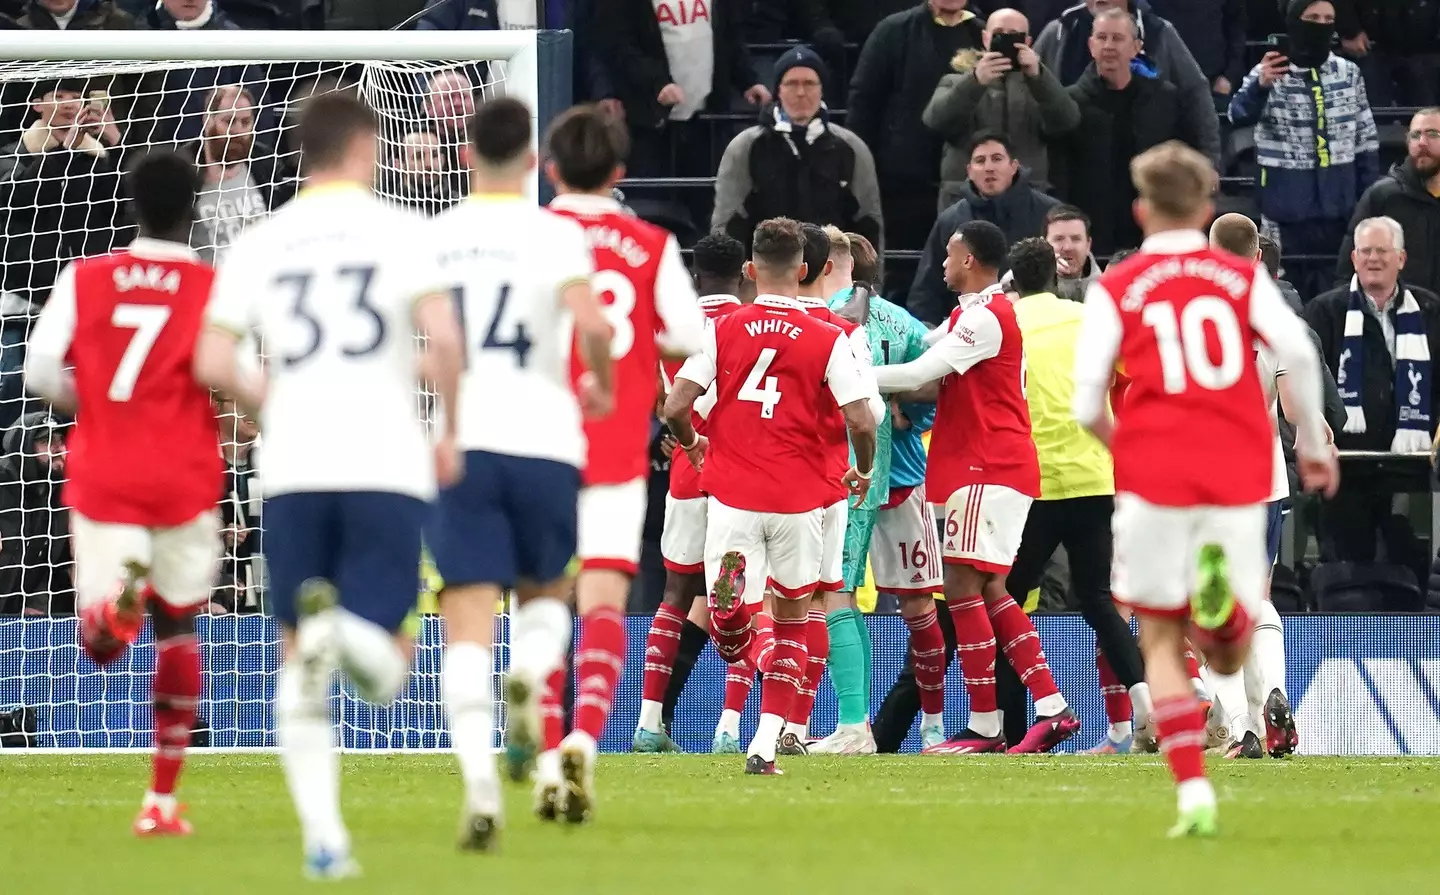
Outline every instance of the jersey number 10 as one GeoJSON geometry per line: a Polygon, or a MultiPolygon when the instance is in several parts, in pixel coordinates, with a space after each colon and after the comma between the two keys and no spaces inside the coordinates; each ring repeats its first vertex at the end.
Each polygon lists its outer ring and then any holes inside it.
{"type": "Polygon", "coordinates": [[[1231,304],[1218,296],[1200,296],[1187,302],[1178,319],[1173,305],[1167,302],[1147,303],[1142,313],[1142,320],[1155,334],[1165,392],[1169,394],[1181,394],[1192,383],[1204,390],[1217,391],[1229,388],[1239,380],[1246,361],[1238,319],[1231,304]],[[1205,323],[1213,326],[1219,346],[1219,364],[1212,362],[1207,344],[1205,323]]]}

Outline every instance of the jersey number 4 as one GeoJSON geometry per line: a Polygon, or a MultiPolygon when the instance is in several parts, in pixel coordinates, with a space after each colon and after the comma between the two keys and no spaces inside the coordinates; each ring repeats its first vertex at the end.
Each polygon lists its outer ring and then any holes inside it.
{"type": "Polygon", "coordinates": [[[126,402],[130,400],[143,365],[169,318],[171,311],[168,306],[155,305],[117,304],[113,310],[111,323],[118,328],[134,330],[112,378],[107,397],[113,402],[126,402]]]}
{"type": "Polygon", "coordinates": [[[1191,383],[1204,390],[1217,391],[1229,388],[1239,380],[1246,361],[1239,322],[1230,303],[1217,296],[1200,296],[1187,302],[1178,319],[1173,305],[1167,302],[1147,304],[1142,313],[1142,320],[1155,334],[1165,391],[1169,394],[1183,394],[1191,383]],[[1219,351],[1219,363],[1212,361],[1207,343],[1206,323],[1214,329],[1219,351]]]}
{"type": "Polygon", "coordinates": [[[762,419],[773,419],[775,408],[783,395],[778,388],[778,377],[765,375],[777,354],[774,348],[765,348],[760,352],[759,356],[738,393],[738,400],[760,403],[760,415],[762,419]]]}

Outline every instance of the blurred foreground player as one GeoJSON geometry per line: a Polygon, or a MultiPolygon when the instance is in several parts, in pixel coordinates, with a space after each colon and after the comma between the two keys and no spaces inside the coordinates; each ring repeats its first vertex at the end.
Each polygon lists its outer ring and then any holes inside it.
{"type": "MultiPolygon", "coordinates": [[[[704,547],[706,520],[706,498],[700,488],[700,475],[676,443],[672,455],[660,550],[667,571],[664,593],[647,636],[641,706],[632,751],[644,753],[680,751],[668,732],[665,720],[708,638],[708,610],[705,606],[704,547]]],[[[712,320],[738,308],[745,247],[724,233],[711,233],[697,242],[692,251],[695,280],[702,312],[712,320]]],[[[738,752],[739,710],[735,710],[733,732],[717,730],[712,747],[714,751],[738,752]]],[[[695,404],[692,424],[697,432],[704,433],[704,418],[715,400],[712,388],[695,404]]],[[[667,387],[680,367],[677,363],[666,378],[667,387]]],[[[728,720],[722,712],[722,725],[728,720]]]]}
{"type": "Polygon", "coordinates": [[[138,636],[148,604],[153,621],[156,655],[152,692],[155,749],[152,782],[133,827],[137,835],[189,835],[191,825],[180,816],[174,793],[201,693],[201,665],[193,615],[208,602],[220,553],[216,508],[223,472],[211,395],[192,373],[194,351],[214,273],[187,245],[198,181],[193,165],[174,153],[158,152],[143,158],[126,177],[140,236],[125,250],[72,263],[60,275],[30,337],[25,366],[26,387],[60,410],[77,414],[63,496],[71,507],[81,647],[97,665],[109,665],[138,636]],[[161,433],[167,446],[165,463],[158,463],[135,433],[161,433]]]}
{"type": "MultiPolygon", "coordinates": [[[[591,799],[591,769],[609,716],[626,651],[625,612],[630,583],[638,568],[648,497],[649,453],[661,356],[680,360],[699,350],[706,319],[673,235],[626,212],[612,196],[616,184],[624,175],[630,139],[624,125],[592,105],[574,107],[557,118],[548,131],[546,174],[558,193],[549,208],[578,222],[584,230],[596,267],[590,284],[613,332],[610,348],[615,408],[608,416],[584,421],[587,454],[578,506],[578,555],[582,563],[576,584],[576,609],[581,618],[580,640],[575,657],[577,688],[573,730],[557,748],[549,741],[537,767],[540,816],[553,819],[562,769],[572,791],[566,798],[572,814],[591,799]]],[[[547,702],[558,707],[564,675],[547,682],[547,702]]],[[[579,358],[572,357],[572,374],[579,389],[590,374],[579,358]]]]}
{"type": "MultiPolygon", "coordinates": [[[[568,565],[576,552],[577,496],[586,455],[580,404],[572,387],[572,329],[590,374],[583,389],[590,410],[601,416],[611,408],[610,329],[590,288],[593,262],[581,226],[525,197],[526,184],[537,165],[530,109],[508,96],[482,103],[470,122],[471,199],[437,217],[432,241],[465,330],[465,373],[460,397],[458,443],[463,453],[464,478],[441,492],[433,547],[437,567],[447,585],[440,600],[449,638],[443,684],[451,715],[451,734],[465,781],[471,834],[461,847],[488,849],[499,806],[493,778],[492,646],[495,614],[505,589],[514,587],[517,603],[512,613],[506,718],[507,748],[512,776],[524,779],[544,739],[539,699],[551,676],[563,666],[571,638],[568,565]]],[[[565,793],[549,793],[569,820],[582,821],[590,810],[593,752],[567,754],[565,793]]],[[[600,674],[619,674],[617,659],[600,674]]]]}
{"type": "Polygon", "coordinates": [[[1189,684],[1182,658],[1187,628],[1215,670],[1226,675],[1242,668],[1266,582],[1265,527],[1273,467],[1273,433],[1253,354],[1258,337],[1296,384],[1299,467],[1306,487],[1332,493],[1338,482],[1336,459],[1325,445],[1320,396],[1319,361],[1301,323],[1287,307],[1267,273],[1250,260],[1210,248],[1202,229],[1212,216],[1216,176],[1206,158],[1173,141],[1141,154],[1130,165],[1139,198],[1134,211],[1146,237],[1140,252],[1105,273],[1088,291],[1077,349],[1074,401],[1075,417],[1113,450],[1116,480],[1113,595],[1140,616],[1142,646],[1158,732],[1178,786],[1179,818],[1170,836],[1213,835],[1217,830],[1215,793],[1204,773],[1205,715],[1189,684]],[[1131,381],[1113,423],[1104,406],[1118,360],[1131,381]],[[1225,476],[1214,475],[1216,457],[1225,457],[1225,476]]]}
{"type": "Polygon", "coordinates": [[[712,632],[719,652],[730,663],[748,652],[752,638],[748,589],[770,587],[774,593],[774,648],[765,667],[761,718],[746,761],[746,774],[777,774],[774,759],[778,739],[805,673],[808,601],[820,581],[823,507],[830,501],[833,471],[825,452],[815,450],[815,434],[833,405],[841,407],[856,453],[856,463],[842,477],[853,496],[863,499],[873,472],[875,423],[868,399],[873,388],[839,329],[806,314],[795,298],[805,274],[803,230],[798,222],[781,218],[763,222],[756,228],[752,258],[745,272],[758,285],[756,301],[716,320],[707,333],[705,350],[686,362],[665,405],[665,420],[701,476],[701,485],[708,497],[705,556],[706,578],[713,583],[710,599],[712,632]],[[706,423],[715,442],[692,428],[692,407],[713,382],[717,400],[706,423]]]}
{"type": "Polygon", "coordinates": [[[337,666],[365,700],[386,705],[398,695],[407,679],[411,642],[402,625],[414,602],[423,528],[430,521],[437,484],[457,475],[454,424],[461,362],[460,337],[448,294],[438,283],[420,219],[381,202],[370,190],[376,163],[377,121],[360,100],[334,92],[305,101],[297,129],[308,177],[298,197],[234,242],[216,281],[196,357],[196,373],[260,421],[264,442],[264,545],[273,603],[283,631],[283,663],[276,686],[275,714],[282,761],[303,834],[307,876],[329,879],[357,875],[339,803],[339,767],[330,718],[330,695],[337,666]],[[433,453],[417,411],[417,377],[422,373],[438,394],[446,426],[433,453]],[[254,333],[270,354],[264,374],[242,366],[236,345],[254,333]],[[416,335],[426,338],[423,356],[416,335]]]}

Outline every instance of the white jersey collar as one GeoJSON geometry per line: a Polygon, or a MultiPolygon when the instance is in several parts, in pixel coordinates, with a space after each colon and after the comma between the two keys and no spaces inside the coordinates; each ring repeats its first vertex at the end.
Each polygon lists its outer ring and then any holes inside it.
{"type": "Polygon", "coordinates": [[[1162,254],[1187,254],[1202,251],[1208,248],[1209,242],[1205,234],[1197,230],[1172,230],[1152,234],[1143,241],[1141,250],[1147,253],[1162,254]]]}
{"type": "Polygon", "coordinates": [[[737,305],[741,304],[737,296],[727,294],[710,294],[699,297],[699,305],[704,309],[709,309],[732,304],[737,305]]]}
{"type": "Polygon", "coordinates": [[[153,260],[199,260],[199,254],[185,244],[166,240],[144,237],[137,237],[127,247],[129,252],[137,257],[153,260]]]}
{"type": "Polygon", "coordinates": [[[754,303],[761,306],[781,309],[798,310],[804,310],[804,308],[797,299],[773,294],[758,295],[754,303]]]}
{"type": "Polygon", "coordinates": [[[616,214],[624,212],[622,206],[611,197],[576,193],[556,195],[549,204],[552,209],[587,215],[616,214]]]}

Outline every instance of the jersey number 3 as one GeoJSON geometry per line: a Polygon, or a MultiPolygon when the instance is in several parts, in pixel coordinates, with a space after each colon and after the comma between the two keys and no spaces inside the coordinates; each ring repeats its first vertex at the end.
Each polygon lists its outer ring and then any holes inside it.
{"type": "Polygon", "coordinates": [[[1147,304],[1142,313],[1143,322],[1155,333],[1165,392],[1169,394],[1183,394],[1191,383],[1205,390],[1216,391],[1227,389],[1239,380],[1246,361],[1239,323],[1232,306],[1224,299],[1214,296],[1200,296],[1187,302],[1178,319],[1173,305],[1167,302],[1147,304]],[[1218,364],[1212,361],[1207,343],[1206,323],[1213,327],[1220,352],[1218,364]]]}
{"type": "Polygon", "coordinates": [[[143,365],[156,342],[171,313],[170,307],[161,305],[116,304],[112,314],[112,324],[118,328],[134,330],[112,378],[107,397],[113,402],[126,402],[130,400],[143,365]]]}
{"type": "Polygon", "coordinates": [[[765,348],[760,352],[759,356],[738,393],[738,400],[760,403],[760,415],[762,419],[773,419],[775,408],[783,395],[778,388],[778,377],[765,375],[777,354],[774,348],[765,348]]]}

